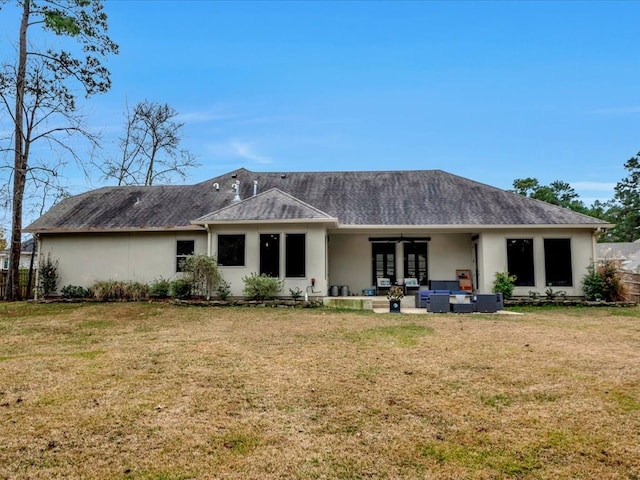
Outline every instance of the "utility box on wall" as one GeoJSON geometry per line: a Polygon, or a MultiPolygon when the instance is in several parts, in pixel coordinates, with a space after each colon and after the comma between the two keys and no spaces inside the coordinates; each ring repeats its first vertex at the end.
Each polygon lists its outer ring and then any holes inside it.
{"type": "Polygon", "coordinates": [[[468,291],[470,294],[473,290],[472,279],[471,274],[471,270],[464,270],[456,270],[456,277],[460,283],[460,290],[468,291]]]}

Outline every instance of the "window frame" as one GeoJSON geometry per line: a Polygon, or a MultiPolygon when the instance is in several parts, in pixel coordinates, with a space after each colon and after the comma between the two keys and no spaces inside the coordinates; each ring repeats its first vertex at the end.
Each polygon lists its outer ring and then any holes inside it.
{"type": "Polygon", "coordinates": [[[285,233],[285,278],[306,278],[306,233],[285,233]],[[301,245],[293,245],[289,243],[291,239],[293,244],[294,238],[297,242],[301,240],[301,245]]]}
{"type": "Polygon", "coordinates": [[[417,278],[419,285],[428,285],[428,242],[416,242],[414,243],[404,243],[403,248],[403,262],[404,278],[417,278]],[[413,269],[414,273],[410,273],[409,269],[413,269]],[[421,258],[423,254],[425,258],[421,258]]]}
{"type": "Polygon", "coordinates": [[[195,255],[195,240],[191,239],[177,239],[176,242],[176,262],[175,266],[176,270],[176,273],[180,273],[184,272],[184,262],[187,258],[195,255]],[[183,245],[191,242],[192,249],[181,249],[181,243],[183,245]],[[189,251],[192,253],[183,253],[189,251]]]}
{"type": "Polygon", "coordinates": [[[280,278],[280,261],[281,233],[260,233],[259,238],[259,274],[264,274],[276,278],[280,278]],[[273,242],[271,246],[269,242],[273,242]]]}
{"type": "Polygon", "coordinates": [[[563,238],[556,237],[552,238],[543,238],[544,251],[545,273],[545,286],[554,287],[573,287],[573,273],[572,250],[571,238],[561,237],[563,238]],[[566,278],[561,280],[555,279],[549,280],[550,272],[555,275],[560,271],[568,268],[568,272],[565,271],[562,275],[557,274],[558,278],[562,276],[566,278]],[[564,249],[558,253],[558,244],[564,243],[564,249]],[[556,248],[551,248],[551,242],[556,244],[556,248]]]}
{"type": "Polygon", "coordinates": [[[217,234],[217,264],[224,267],[246,267],[246,234],[225,234],[217,234]],[[230,263],[224,259],[225,254],[220,242],[221,238],[225,241],[232,241],[232,237],[242,242],[242,249],[238,248],[236,253],[241,252],[241,258],[236,258],[236,263],[230,263]]]}
{"type": "Polygon", "coordinates": [[[506,238],[507,265],[508,273],[516,277],[514,284],[517,287],[530,287],[535,286],[535,251],[534,238],[506,238]],[[522,256],[518,257],[512,256],[519,252],[514,248],[519,244],[522,256]],[[523,275],[522,271],[526,271],[528,275],[523,275]],[[526,246],[526,251],[521,250],[526,246]],[[529,258],[524,257],[525,253],[529,258]]]}
{"type": "Polygon", "coordinates": [[[391,284],[395,284],[396,280],[397,257],[396,244],[395,242],[371,242],[371,249],[372,275],[372,284],[377,286],[377,278],[390,278],[391,284]]]}

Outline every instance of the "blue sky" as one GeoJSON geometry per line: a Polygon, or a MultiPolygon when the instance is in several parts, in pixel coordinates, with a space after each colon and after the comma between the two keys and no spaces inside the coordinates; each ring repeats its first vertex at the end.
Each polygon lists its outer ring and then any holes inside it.
{"type": "MultiPolygon", "coordinates": [[[[449,2],[287,1],[157,1],[107,0],[111,36],[120,46],[122,53],[106,62],[112,73],[113,88],[108,94],[91,98],[84,108],[90,125],[105,132],[105,155],[117,155],[116,139],[123,129],[125,101],[132,105],[144,99],[172,105],[185,121],[183,146],[196,155],[202,166],[191,173],[188,182],[197,182],[242,166],[255,171],[286,171],[440,169],[508,190],[516,178],[535,177],[545,184],[557,179],[571,183],[586,203],[612,197],[614,184],[627,175],[622,164],[640,150],[640,2],[624,1],[449,2]]],[[[89,184],[71,171],[66,173],[74,193],[104,184],[96,178],[89,184]]]]}

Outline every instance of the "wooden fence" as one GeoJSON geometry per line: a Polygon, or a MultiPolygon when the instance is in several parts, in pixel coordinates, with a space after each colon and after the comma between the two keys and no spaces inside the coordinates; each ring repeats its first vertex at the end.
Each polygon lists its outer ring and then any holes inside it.
{"type": "Polygon", "coordinates": [[[624,288],[625,296],[627,301],[636,302],[640,302],[640,274],[624,271],[619,271],[624,288]]]}
{"type": "MultiPolygon", "coordinates": [[[[32,276],[31,280],[32,286],[30,289],[28,285],[29,279],[30,270],[20,270],[20,276],[21,298],[24,299],[28,299],[33,298],[33,287],[35,284],[35,270],[32,271],[32,276]]],[[[8,271],[0,271],[0,300],[5,298],[7,283],[8,271]]]]}

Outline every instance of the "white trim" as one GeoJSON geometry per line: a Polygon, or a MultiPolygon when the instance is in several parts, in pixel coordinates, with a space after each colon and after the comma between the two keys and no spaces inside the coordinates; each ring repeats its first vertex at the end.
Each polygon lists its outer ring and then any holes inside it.
{"type": "Polygon", "coordinates": [[[259,224],[297,224],[320,223],[333,224],[338,225],[338,220],[335,218],[311,219],[304,218],[300,219],[278,219],[260,220],[256,219],[252,220],[231,220],[209,221],[192,221],[192,225],[236,225],[259,224]]]}

